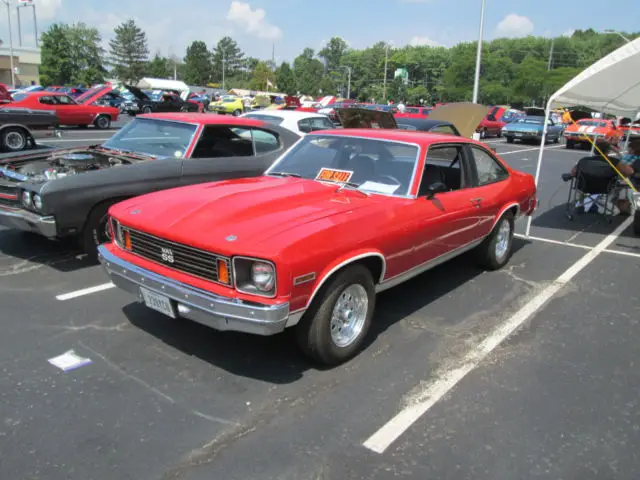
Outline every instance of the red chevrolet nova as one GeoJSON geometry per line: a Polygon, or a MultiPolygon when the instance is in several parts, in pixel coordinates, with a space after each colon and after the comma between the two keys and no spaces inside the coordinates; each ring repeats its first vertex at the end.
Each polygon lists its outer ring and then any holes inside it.
{"type": "Polygon", "coordinates": [[[497,269],[506,264],[511,255],[515,216],[531,214],[536,206],[536,191],[532,175],[513,170],[484,144],[458,136],[380,129],[340,129],[310,133],[282,156],[261,177],[230,180],[162,191],[126,200],[109,209],[112,242],[99,246],[99,258],[115,285],[135,295],[149,307],[174,318],[184,317],[221,330],[232,330],[268,335],[294,327],[302,350],[319,362],[335,366],[359,352],[373,319],[376,293],[397,285],[472,248],[487,269],[497,269]]]}

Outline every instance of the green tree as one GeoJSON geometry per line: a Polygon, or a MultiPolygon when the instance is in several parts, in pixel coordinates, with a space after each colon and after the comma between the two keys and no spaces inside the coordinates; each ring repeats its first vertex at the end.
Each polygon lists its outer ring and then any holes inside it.
{"type": "Polygon", "coordinates": [[[90,84],[102,82],[106,73],[102,60],[104,52],[101,46],[101,38],[96,28],[87,27],[83,22],[71,25],[63,24],[54,24],[41,35],[41,49],[42,61],[40,69],[41,83],[45,85],[56,84],[90,84]]]}
{"type": "Polygon", "coordinates": [[[149,62],[147,70],[148,75],[154,78],[169,78],[171,75],[172,68],[170,69],[169,63],[169,59],[159,54],[161,53],[156,53],[151,61],[149,62]]]}
{"type": "Polygon", "coordinates": [[[295,77],[288,62],[283,62],[276,71],[276,80],[277,86],[279,91],[285,93],[289,95],[296,95],[296,82],[295,77]]]}
{"type": "Polygon", "coordinates": [[[323,49],[317,55],[324,60],[329,71],[334,71],[338,70],[342,62],[342,59],[348,49],[348,45],[341,37],[332,37],[323,49]]]}
{"type": "Polygon", "coordinates": [[[218,41],[213,51],[212,59],[213,63],[213,78],[218,82],[222,81],[223,67],[224,63],[224,73],[227,80],[231,80],[235,77],[241,75],[245,64],[245,58],[244,54],[236,42],[231,38],[226,36],[218,41]]]}
{"type": "Polygon", "coordinates": [[[303,94],[312,95],[318,95],[320,90],[319,79],[324,78],[324,66],[322,62],[316,58],[314,50],[309,48],[305,48],[300,56],[295,58],[293,63],[296,80],[296,84],[297,90],[303,94]]]}
{"type": "Polygon", "coordinates": [[[146,36],[145,32],[138,27],[133,19],[129,19],[118,26],[114,29],[115,36],[109,43],[110,50],[109,61],[114,67],[114,73],[117,78],[127,83],[136,83],[143,77],[147,63],[149,53],[146,36]]]}
{"type": "Polygon", "coordinates": [[[211,80],[212,68],[211,55],[205,43],[201,41],[195,41],[186,49],[186,55],[184,59],[185,68],[184,77],[185,82],[191,85],[205,85],[211,80]]]}
{"type": "Polygon", "coordinates": [[[249,83],[249,88],[253,90],[269,91],[268,82],[275,84],[275,75],[267,62],[259,62],[253,72],[252,77],[249,83]]]}

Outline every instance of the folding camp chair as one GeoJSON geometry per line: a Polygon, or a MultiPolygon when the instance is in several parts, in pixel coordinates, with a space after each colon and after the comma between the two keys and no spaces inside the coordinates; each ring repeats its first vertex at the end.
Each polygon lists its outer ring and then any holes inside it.
{"type": "Polygon", "coordinates": [[[587,157],[582,159],[577,163],[575,176],[568,174],[562,174],[562,180],[571,182],[566,207],[566,214],[568,219],[572,221],[579,205],[587,211],[595,204],[603,209],[602,213],[608,222],[612,221],[616,208],[613,203],[615,190],[618,180],[617,175],[604,159],[596,157],[587,157]]]}

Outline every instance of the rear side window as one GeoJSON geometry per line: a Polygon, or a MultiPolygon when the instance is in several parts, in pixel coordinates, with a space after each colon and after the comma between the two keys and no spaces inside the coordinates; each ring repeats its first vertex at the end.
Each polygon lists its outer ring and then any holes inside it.
{"type": "Polygon", "coordinates": [[[257,114],[250,114],[243,116],[243,117],[262,121],[270,123],[270,124],[279,125],[283,122],[283,118],[278,117],[269,115],[257,114]]]}
{"type": "Polygon", "coordinates": [[[298,121],[298,127],[300,131],[308,133],[314,131],[332,129],[336,128],[331,121],[327,118],[321,117],[311,117],[298,121]]]}
{"type": "Polygon", "coordinates": [[[448,145],[446,146],[433,146],[429,148],[427,155],[419,192],[419,196],[426,195],[428,187],[433,184],[439,182],[444,183],[450,191],[458,190],[465,187],[466,183],[462,166],[462,157],[463,147],[460,145],[448,145]]]}
{"type": "Polygon", "coordinates": [[[471,146],[472,158],[477,174],[477,185],[480,186],[489,184],[504,180],[508,177],[508,172],[488,151],[476,146],[471,146]]]}
{"type": "Polygon", "coordinates": [[[46,105],[54,105],[58,103],[54,101],[54,97],[52,96],[43,96],[39,98],[39,103],[46,105]]]}
{"type": "Polygon", "coordinates": [[[206,126],[203,131],[200,139],[193,152],[191,158],[211,158],[244,157],[254,155],[251,130],[243,128],[235,128],[224,126],[206,126]]]}
{"type": "Polygon", "coordinates": [[[253,142],[255,146],[255,150],[256,154],[267,153],[278,149],[280,145],[278,137],[272,133],[262,130],[256,129],[252,129],[253,138],[253,142]]]}

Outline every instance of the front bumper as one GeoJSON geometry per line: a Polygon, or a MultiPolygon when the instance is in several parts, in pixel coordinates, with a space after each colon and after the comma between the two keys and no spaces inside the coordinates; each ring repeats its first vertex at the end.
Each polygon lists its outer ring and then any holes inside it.
{"type": "Polygon", "coordinates": [[[54,216],[41,216],[33,212],[19,208],[15,208],[3,205],[0,205],[0,225],[13,229],[31,232],[39,234],[49,238],[55,238],[57,235],[57,228],[54,216]]]}
{"type": "Polygon", "coordinates": [[[529,140],[540,140],[542,137],[542,135],[538,133],[530,132],[505,131],[504,131],[501,132],[504,137],[512,137],[516,139],[529,140]]]}
{"type": "Polygon", "coordinates": [[[251,303],[225,297],[181,283],[137,266],[114,255],[104,244],[98,247],[98,258],[115,286],[132,294],[142,301],[141,287],[167,298],[174,304],[177,316],[192,320],[218,330],[237,331],[261,335],[272,335],[282,332],[290,319],[289,314],[289,303],[274,305],[251,303]]]}

